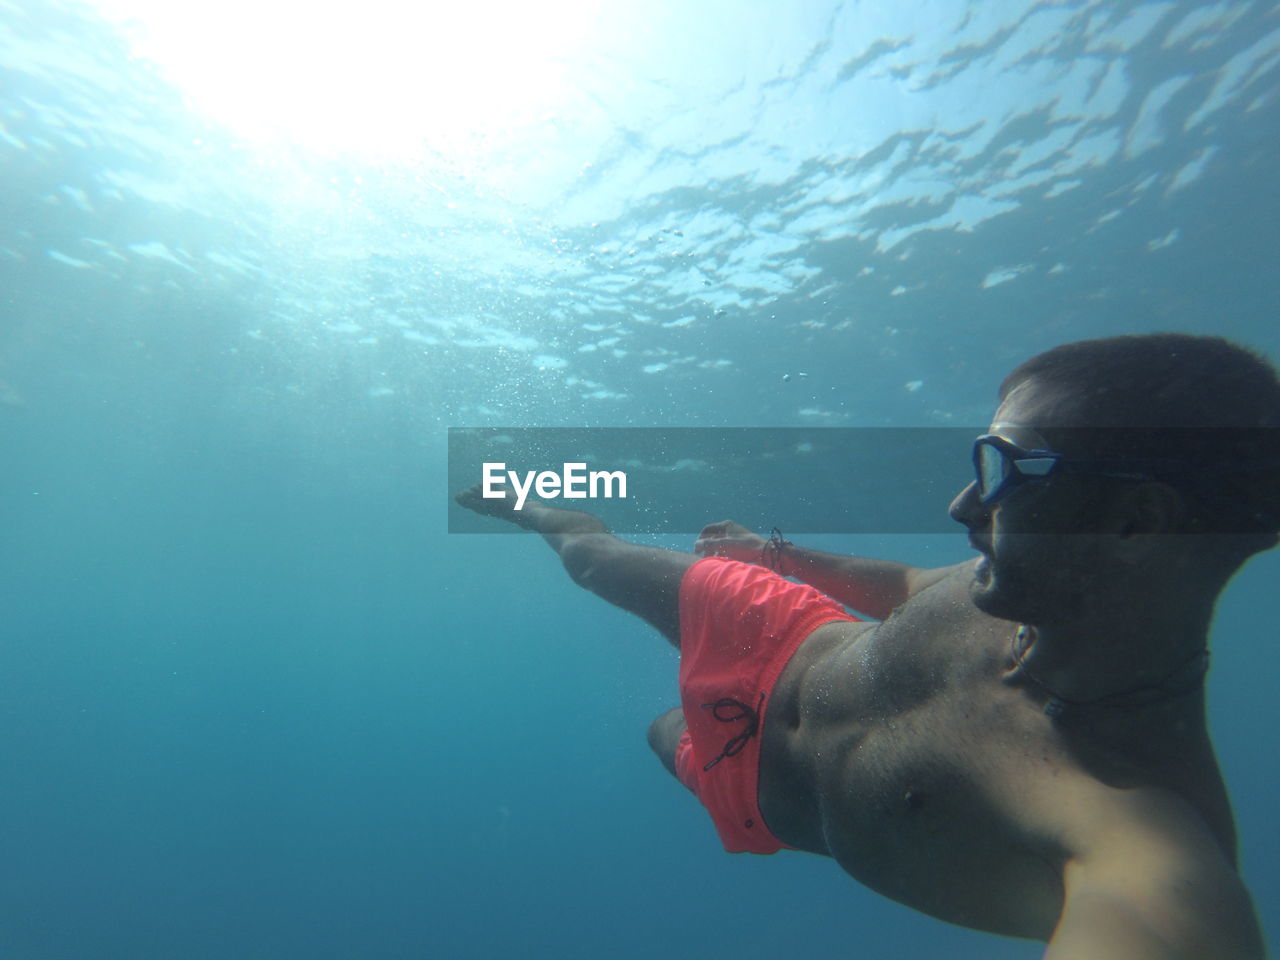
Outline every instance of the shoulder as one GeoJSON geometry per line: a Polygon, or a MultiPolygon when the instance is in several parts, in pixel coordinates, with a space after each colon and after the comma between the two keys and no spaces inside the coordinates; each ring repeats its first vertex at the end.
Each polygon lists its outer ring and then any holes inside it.
{"type": "Polygon", "coordinates": [[[1153,788],[1118,790],[1095,783],[1077,789],[1071,803],[1058,805],[1057,829],[1063,852],[1064,913],[1061,926],[1077,937],[1100,936],[1102,931],[1113,930],[1115,936],[1147,936],[1165,948],[1151,956],[1261,958],[1261,939],[1248,892],[1211,830],[1190,804],[1171,791],[1153,788]]]}

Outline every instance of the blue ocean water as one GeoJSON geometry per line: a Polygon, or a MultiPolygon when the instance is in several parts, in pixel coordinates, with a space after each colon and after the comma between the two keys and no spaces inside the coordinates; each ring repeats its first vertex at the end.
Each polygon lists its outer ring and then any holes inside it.
{"type": "MultiPolygon", "coordinates": [[[[801,855],[726,856],[700,807],[649,756],[643,730],[674,701],[674,656],[650,630],[575,589],[533,538],[447,534],[446,429],[451,426],[960,426],[986,423],[999,379],[1016,361],[1063,340],[1162,329],[1225,334],[1280,359],[1274,288],[1280,205],[1280,6],[1265,2],[1028,2],[601,5],[556,111],[481,141],[433,142],[394,157],[257,142],[205,112],[105,14],[69,0],[0,0],[0,958],[203,958],[772,957],[1037,957],[1038,946],[971,933],[921,917],[861,889],[829,862],[801,855]]],[[[1255,558],[1224,595],[1213,630],[1212,723],[1239,820],[1243,869],[1272,943],[1280,926],[1280,758],[1273,747],[1277,554],[1255,558]]],[[[961,536],[824,537],[812,545],[930,565],[965,557],[961,536]]],[[[969,468],[939,466],[939,511],[969,468]]],[[[457,95],[440,83],[420,91],[424,105],[457,95]]],[[[805,490],[802,469],[777,506],[805,490]]]]}

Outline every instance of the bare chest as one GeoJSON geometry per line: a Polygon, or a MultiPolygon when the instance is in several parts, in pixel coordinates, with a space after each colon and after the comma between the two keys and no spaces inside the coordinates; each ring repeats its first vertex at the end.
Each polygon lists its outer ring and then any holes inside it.
{"type": "Polygon", "coordinates": [[[934,642],[930,623],[886,623],[853,644],[845,644],[819,669],[806,671],[792,691],[796,706],[790,724],[766,725],[760,795],[766,819],[785,841],[835,858],[857,880],[894,899],[954,923],[1023,936],[1047,935],[1057,917],[1061,904],[1060,871],[1018,807],[1020,797],[1036,792],[1068,762],[1054,744],[1049,722],[1001,680],[999,623],[966,616],[948,627],[950,643],[934,642]]]}
{"type": "MultiPolygon", "coordinates": [[[[1045,938],[1050,934],[1061,910],[1064,849],[1052,826],[1082,786],[1096,784],[1088,759],[1025,689],[1008,682],[1013,624],[989,618],[974,609],[963,592],[957,590],[857,634],[837,625],[820,628],[780,679],[763,732],[760,801],[767,823],[785,843],[835,858],[856,879],[880,893],[949,922],[1010,935],[1045,938]]],[[[1133,765],[1134,776],[1191,795],[1196,783],[1221,785],[1209,750],[1188,777],[1165,776],[1158,765],[1133,765]]],[[[1230,830],[1225,791],[1190,798],[1211,817],[1219,806],[1230,830]]]]}

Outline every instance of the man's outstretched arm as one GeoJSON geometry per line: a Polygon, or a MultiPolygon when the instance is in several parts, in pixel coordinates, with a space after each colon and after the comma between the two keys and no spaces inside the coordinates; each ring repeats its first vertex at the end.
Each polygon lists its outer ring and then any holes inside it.
{"type": "Polygon", "coordinates": [[[694,546],[695,553],[706,556],[720,556],[770,566],[782,575],[794,578],[810,585],[861,614],[882,620],[913,595],[944,578],[969,562],[941,568],[921,568],[895,562],[831,554],[788,543],[780,547],[771,547],[769,540],[731,521],[723,521],[705,527],[694,546]]]}
{"type": "Polygon", "coordinates": [[[655,627],[675,645],[679,644],[679,588],[684,572],[698,559],[690,554],[633,544],[617,539],[600,519],[586,512],[554,508],[529,497],[517,511],[512,497],[484,497],[479,485],[458,493],[454,499],[460,506],[540,534],[558,555],[572,581],[612,604],[637,615],[655,627]]]}

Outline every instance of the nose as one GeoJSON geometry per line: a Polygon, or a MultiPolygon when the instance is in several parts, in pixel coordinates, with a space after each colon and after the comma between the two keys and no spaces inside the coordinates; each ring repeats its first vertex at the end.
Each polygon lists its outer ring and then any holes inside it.
{"type": "Polygon", "coordinates": [[[986,525],[990,518],[990,512],[979,500],[976,482],[970,482],[955,498],[950,505],[948,512],[951,518],[957,522],[971,529],[982,527],[986,525]]]}

